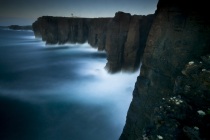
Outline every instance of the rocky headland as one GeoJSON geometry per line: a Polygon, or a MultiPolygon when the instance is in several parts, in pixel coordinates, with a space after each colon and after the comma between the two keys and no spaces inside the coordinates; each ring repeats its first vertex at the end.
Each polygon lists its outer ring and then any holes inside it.
{"type": "Polygon", "coordinates": [[[43,41],[46,41],[46,44],[54,44],[77,43],[83,43],[87,42],[93,47],[98,48],[98,50],[105,50],[107,53],[107,57],[108,61],[106,65],[107,70],[112,73],[117,72],[121,70],[125,70],[134,71],[138,69],[140,64],[140,60],[144,50],[146,43],[147,38],[153,19],[154,15],[143,16],[131,15],[129,13],[117,12],[114,18],[74,18],[60,17],[44,16],[37,19],[33,24],[33,30],[36,37],[41,37],[43,41]]]}
{"type": "Polygon", "coordinates": [[[33,24],[33,29],[36,37],[40,37],[48,44],[81,43],[88,42],[91,46],[107,52],[107,61],[106,68],[111,72],[116,72],[120,70],[135,71],[142,61],[141,73],[137,80],[133,93],[133,98],[128,111],[126,123],[123,131],[120,140],[153,140],[164,139],[171,140],[178,139],[195,140],[210,139],[210,135],[208,131],[210,127],[210,41],[210,17],[205,6],[208,3],[203,0],[186,4],[184,0],[159,0],[155,14],[146,16],[130,15],[129,13],[117,12],[113,18],[75,18],[53,17],[46,16],[38,18],[33,24]]]}

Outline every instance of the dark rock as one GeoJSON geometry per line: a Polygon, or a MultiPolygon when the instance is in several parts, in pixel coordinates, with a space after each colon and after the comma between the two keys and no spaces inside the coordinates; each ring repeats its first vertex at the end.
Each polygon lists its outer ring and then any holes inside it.
{"type": "Polygon", "coordinates": [[[37,37],[41,37],[43,41],[46,41],[46,44],[57,44],[58,42],[57,24],[57,20],[53,17],[47,16],[42,17],[38,18],[38,20],[32,24],[33,30],[36,38],[37,37]]]}
{"type": "Polygon", "coordinates": [[[106,50],[108,60],[106,67],[109,72],[116,72],[122,69],[132,71],[137,70],[143,53],[143,59],[140,76],[137,79],[133,93],[133,98],[128,111],[126,123],[122,134],[119,140],[162,139],[210,139],[208,132],[210,128],[210,72],[210,57],[205,55],[210,53],[210,39],[210,16],[205,14],[208,9],[204,8],[207,3],[203,0],[186,4],[185,1],[177,0],[159,0],[155,15],[139,16],[121,12],[116,13],[115,18],[96,18],[98,19],[76,18],[40,17],[33,25],[33,29],[36,37],[40,37],[49,44],[78,43],[83,43],[86,41],[94,47],[98,47],[99,50],[106,50]]]}
{"type": "Polygon", "coordinates": [[[132,16],[128,13],[118,12],[108,25],[107,37],[106,42],[107,59],[108,61],[106,67],[111,73],[117,72],[122,69],[126,71],[134,71],[138,69],[140,64],[140,62],[146,43],[149,31],[153,21],[154,15],[142,16],[138,16],[136,15],[132,16]]]}
{"type": "MultiPolygon", "coordinates": [[[[124,52],[124,48],[128,33],[131,16],[129,13],[118,12],[114,15],[116,16],[109,22],[107,31],[106,44],[107,59],[108,61],[106,65],[106,68],[111,72],[115,72],[119,71],[122,67],[123,61],[124,52]]],[[[138,31],[138,28],[137,29],[138,31]]]]}
{"type": "MultiPolygon", "coordinates": [[[[201,79],[208,76],[206,72],[205,76],[199,74],[202,68],[199,64],[195,63],[195,66],[191,66],[184,70],[187,78],[188,77],[195,78],[188,80],[194,82],[184,85],[186,87],[176,86],[174,91],[174,85],[177,84],[182,83],[182,75],[177,82],[176,79],[181,73],[186,63],[196,59],[199,63],[200,56],[210,53],[210,42],[209,38],[210,34],[210,20],[209,15],[203,15],[204,10],[199,10],[208,4],[204,1],[199,1],[197,7],[191,4],[186,5],[184,1],[178,0],[166,1],[168,0],[160,0],[158,4],[158,8],[155,14],[155,18],[152,25],[147,41],[146,47],[144,51],[141,73],[138,79],[146,79],[147,82],[141,80],[137,80],[133,95],[133,99],[130,106],[127,116],[126,124],[119,140],[134,140],[146,138],[148,136],[149,139],[158,139],[158,136],[162,136],[165,139],[175,139],[186,138],[180,128],[183,128],[183,124],[190,127],[195,127],[190,122],[197,122],[193,116],[199,115],[193,108],[192,104],[197,104],[206,108],[199,108],[205,111],[209,106],[209,83],[201,79]],[[182,100],[182,103],[180,107],[175,104],[167,103],[167,101],[163,102],[163,98],[168,100],[173,97],[182,100]],[[153,112],[158,109],[159,110],[161,106],[165,108],[159,114],[153,112]],[[165,109],[169,104],[172,108],[169,110],[165,109]],[[201,81],[206,84],[197,84],[201,81]],[[196,90],[196,92],[191,93],[191,90],[196,90]],[[184,120],[188,120],[187,123],[183,123],[184,120]],[[178,94],[182,92],[182,96],[178,94]],[[187,96],[183,96],[186,92],[187,96]],[[190,113],[192,117],[188,117],[190,113]]],[[[204,131],[200,131],[200,135],[208,139],[210,139],[204,133],[204,131]]],[[[207,128],[210,126],[202,123],[194,123],[196,124],[205,125],[201,128],[207,128]]],[[[204,60],[208,60],[206,56],[204,60]]]]}
{"type": "Polygon", "coordinates": [[[36,37],[41,37],[43,41],[46,41],[46,44],[55,44],[74,43],[84,43],[87,41],[88,35],[88,25],[89,19],[87,18],[72,18],[58,17],[45,16],[38,18],[38,20],[37,21],[33,23],[33,27],[34,33],[36,37]]]}
{"type": "Polygon", "coordinates": [[[81,18],[74,18],[70,20],[69,21],[70,30],[69,34],[69,38],[68,42],[73,43],[85,43],[87,41],[88,35],[88,25],[89,19],[81,18]]]}
{"type": "Polygon", "coordinates": [[[143,53],[146,43],[147,38],[154,16],[155,15],[141,16],[136,15],[132,16],[130,14],[121,12],[117,12],[114,18],[73,18],[57,17],[45,16],[38,18],[38,20],[33,23],[33,27],[34,33],[36,37],[41,37],[43,41],[46,41],[46,44],[53,44],[76,43],[84,43],[87,41],[93,47],[98,48],[98,50],[106,50],[107,54],[107,59],[108,61],[106,65],[107,70],[112,73],[120,71],[121,69],[125,70],[134,71],[138,69],[140,64],[140,59],[143,53]]]}
{"type": "Polygon", "coordinates": [[[105,50],[106,38],[107,30],[108,26],[107,28],[108,22],[112,19],[110,18],[95,18],[91,20],[89,24],[89,28],[88,43],[93,47],[97,47],[99,51],[100,50],[105,50]]]}
{"type": "Polygon", "coordinates": [[[134,68],[136,68],[136,65],[140,64],[140,58],[137,56],[141,55],[139,54],[140,48],[140,23],[141,25],[140,20],[144,17],[138,16],[132,16],[131,19],[129,26],[129,30],[128,31],[127,36],[124,47],[124,55],[123,53],[124,62],[122,67],[125,69],[134,68]]]}
{"type": "MultiPolygon", "coordinates": [[[[210,127],[210,78],[210,69],[207,69],[210,65],[205,65],[204,61],[198,60],[190,61],[185,67],[182,71],[188,71],[188,75],[181,75],[176,78],[173,93],[167,97],[163,97],[159,100],[152,103],[153,107],[148,109],[148,104],[151,107],[150,96],[148,100],[148,95],[142,95],[138,96],[138,91],[134,90],[134,96],[129,112],[131,118],[126,122],[133,131],[132,135],[129,135],[129,139],[136,139],[137,136],[140,139],[147,139],[151,140],[164,139],[171,140],[178,139],[195,140],[210,139],[210,135],[208,131],[210,127]],[[146,110],[140,114],[134,114],[141,109],[142,109],[140,101],[146,103],[143,108],[146,110]],[[140,119],[145,115],[150,121],[146,123],[140,119]],[[135,121],[135,127],[129,125],[129,121],[135,121]],[[193,70],[187,70],[191,67],[199,67],[199,69],[193,70]],[[140,127],[140,126],[144,126],[142,133],[140,127]],[[145,113],[151,112],[148,114],[145,113]]],[[[149,82],[146,78],[139,77],[136,86],[141,89],[144,87],[148,88],[149,82]]],[[[210,56],[204,56],[202,58],[206,58],[210,56]]],[[[121,139],[125,138],[122,134],[121,139]]],[[[145,91],[142,93],[146,94],[145,91]]]]}
{"type": "Polygon", "coordinates": [[[199,136],[199,130],[194,129],[196,128],[191,128],[186,126],[183,128],[184,135],[185,135],[187,139],[192,140],[201,140],[201,138],[199,136]]]}

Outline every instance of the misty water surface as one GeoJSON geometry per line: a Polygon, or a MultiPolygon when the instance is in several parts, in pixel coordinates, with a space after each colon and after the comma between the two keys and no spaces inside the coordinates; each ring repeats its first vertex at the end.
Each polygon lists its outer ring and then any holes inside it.
{"type": "Polygon", "coordinates": [[[89,140],[117,140],[121,134],[125,121],[128,108],[132,98],[132,93],[138,72],[132,74],[128,73],[108,74],[104,69],[106,62],[106,54],[103,52],[98,52],[87,44],[80,44],[57,46],[45,46],[43,41],[34,38],[32,31],[16,31],[0,29],[0,139],[3,140],[89,140]]]}

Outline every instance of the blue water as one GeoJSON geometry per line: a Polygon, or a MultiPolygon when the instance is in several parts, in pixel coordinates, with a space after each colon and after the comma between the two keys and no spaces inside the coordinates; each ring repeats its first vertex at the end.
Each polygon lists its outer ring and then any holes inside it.
{"type": "Polygon", "coordinates": [[[136,78],[139,73],[128,73],[108,74],[104,68],[106,61],[106,54],[98,51],[92,48],[87,44],[72,44],[57,46],[46,46],[40,39],[35,39],[32,31],[16,31],[0,29],[0,140],[117,140],[121,134],[125,121],[128,108],[132,98],[132,92],[136,78]]]}

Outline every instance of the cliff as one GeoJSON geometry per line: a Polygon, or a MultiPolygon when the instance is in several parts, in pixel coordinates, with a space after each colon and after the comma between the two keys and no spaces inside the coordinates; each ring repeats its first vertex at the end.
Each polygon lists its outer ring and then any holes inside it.
{"type": "Polygon", "coordinates": [[[87,39],[88,35],[88,23],[90,19],[86,18],[72,18],[58,17],[44,16],[39,18],[38,19],[35,23],[34,21],[33,25],[32,25],[35,36],[36,37],[41,37],[43,41],[46,41],[46,44],[55,44],[74,43],[85,43],[87,39]]]}
{"type": "Polygon", "coordinates": [[[168,1],[166,0],[159,0],[154,20],[147,39],[146,47],[144,52],[140,76],[137,79],[133,93],[133,99],[129,108],[125,127],[119,140],[156,139],[210,139],[210,135],[205,131],[209,129],[210,121],[209,110],[210,106],[209,97],[210,93],[209,80],[209,57],[200,57],[210,53],[210,19],[206,9],[204,8],[207,3],[202,0],[198,2],[192,2],[185,5],[185,1],[177,0],[168,1]]]}
{"type": "Polygon", "coordinates": [[[98,50],[105,50],[106,39],[107,33],[108,24],[111,19],[112,18],[94,18],[90,20],[89,25],[89,26],[88,43],[93,47],[98,48],[98,50]]]}
{"type": "Polygon", "coordinates": [[[148,36],[149,31],[153,21],[154,15],[142,16],[136,16],[138,15],[131,16],[131,15],[127,13],[117,12],[114,18],[109,22],[107,31],[106,48],[105,46],[107,53],[107,59],[108,61],[106,65],[109,71],[114,72],[116,72],[122,69],[126,71],[135,71],[138,67],[139,69],[140,60],[143,53],[143,51],[146,45],[146,41],[148,36]]]}
{"type": "Polygon", "coordinates": [[[140,59],[143,53],[146,43],[147,38],[153,19],[154,15],[142,16],[136,16],[138,15],[131,16],[130,14],[121,12],[117,12],[114,18],[72,18],[58,17],[44,16],[37,19],[33,24],[33,30],[36,37],[41,37],[43,41],[46,41],[46,44],[53,44],[76,43],[83,43],[87,42],[93,47],[98,48],[98,50],[105,50],[107,53],[107,60],[106,69],[112,73],[117,72],[121,70],[125,70],[134,71],[138,69],[140,64],[140,59]]]}

